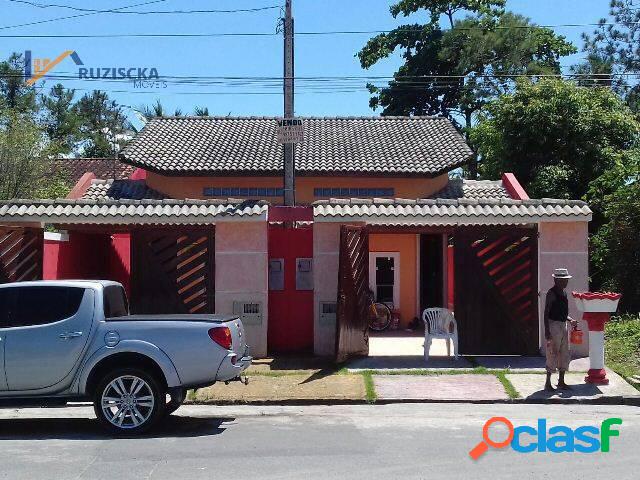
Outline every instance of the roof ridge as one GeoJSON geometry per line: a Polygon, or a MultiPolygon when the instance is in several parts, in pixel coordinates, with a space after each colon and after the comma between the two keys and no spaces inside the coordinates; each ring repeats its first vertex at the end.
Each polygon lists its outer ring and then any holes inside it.
{"type": "MultiPolygon", "coordinates": [[[[295,116],[294,119],[307,120],[443,120],[450,121],[446,117],[432,116],[373,116],[295,116]]],[[[205,116],[190,115],[186,116],[171,116],[153,117],[148,121],[175,120],[262,120],[275,120],[282,119],[282,116],[227,116],[219,115],[205,116]]]]}

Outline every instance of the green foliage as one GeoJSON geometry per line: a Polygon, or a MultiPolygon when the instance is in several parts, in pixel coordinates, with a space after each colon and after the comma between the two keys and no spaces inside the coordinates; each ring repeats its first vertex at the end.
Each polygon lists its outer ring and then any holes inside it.
{"type": "MultiPolygon", "coordinates": [[[[380,34],[369,40],[357,55],[363,68],[368,69],[397,51],[401,52],[404,63],[394,75],[394,80],[385,86],[369,84],[371,109],[382,108],[382,115],[440,115],[447,116],[467,129],[471,127],[475,115],[489,100],[512,89],[514,79],[522,75],[540,75],[560,72],[559,58],[576,52],[572,44],[549,29],[535,26],[528,18],[504,11],[504,1],[470,1],[404,0],[391,7],[393,16],[407,15],[426,9],[430,19],[426,24],[403,25],[388,33],[380,34]],[[439,21],[443,15],[450,20],[450,29],[443,30],[439,21]],[[468,15],[454,22],[453,13],[468,15]]],[[[470,163],[471,176],[475,176],[475,160],[470,163]]]]}
{"type": "Polygon", "coordinates": [[[627,315],[613,318],[611,322],[607,323],[605,327],[605,338],[606,344],[605,348],[606,360],[606,364],[615,371],[625,377],[630,377],[640,375],[640,317],[637,315],[627,315]]]}
{"type": "Polygon", "coordinates": [[[620,311],[633,312],[640,311],[640,239],[640,167],[640,163],[636,163],[635,177],[628,176],[625,184],[610,194],[604,196],[602,203],[606,222],[592,238],[592,255],[595,273],[598,281],[603,284],[604,289],[620,292],[623,296],[620,303],[620,311]]]}
{"type": "Polygon", "coordinates": [[[127,120],[122,108],[114,100],[110,100],[107,93],[97,90],[84,95],[79,101],[77,107],[81,121],[80,132],[85,143],[83,156],[94,157],[112,157],[124,146],[127,120]]]}
{"type": "Polygon", "coordinates": [[[51,88],[49,94],[41,96],[42,121],[45,131],[52,145],[52,152],[57,155],[72,153],[81,139],[80,129],[82,121],[77,106],[74,102],[75,91],[66,89],[60,83],[51,88]]]}
{"type": "Polygon", "coordinates": [[[0,109],[9,109],[22,114],[32,114],[36,109],[36,97],[35,88],[26,84],[24,78],[24,61],[22,54],[14,53],[6,61],[0,62],[0,109]]]}
{"type": "MultiPolygon", "coordinates": [[[[532,197],[571,198],[584,198],[591,183],[616,166],[628,160],[628,152],[635,147],[638,135],[638,125],[630,111],[610,89],[580,87],[570,82],[553,79],[544,79],[537,82],[519,81],[515,92],[500,97],[486,106],[470,136],[482,159],[480,168],[483,178],[498,179],[503,172],[513,172],[532,197]]],[[[618,186],[610,184],[609,193],[618,186]]]]}
{"type": "Polygon", "coordinates": [[[46,158],[47,152],[43,146],[43,131],[29,115],[5,108],[0,110],[0,199],[25,198],[33,197],[42,183],[46,173],[46,158]]]}

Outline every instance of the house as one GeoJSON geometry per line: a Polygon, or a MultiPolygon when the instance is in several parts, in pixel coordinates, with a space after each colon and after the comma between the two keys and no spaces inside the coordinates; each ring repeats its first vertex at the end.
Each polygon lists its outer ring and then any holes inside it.
{"type": "Polygon", "coordinates": [[[277,144],[275,117],[186,117],[152,119],[120,155],[120,162],[136,169],[130,179],[99,178],[88,172],[78,182],[67,200],[16,200],[0,203],[0,271],[5,281],[32,278],[108,278],[121,281],[128,290],[133,313],[196,312],[240,313],[254,354],[307,351],[338,358],[367,353],[366,296],[370,287],[380,301],[392,303],[404,327],[430,305],[454,308],[459,325],[461,354],[539,354],[542,343],[542,294],[552,285],[551,272],[556,266],[568,267],[573,274],[572,289],[588,289],[587,226],[592,213],[583,201],[529,198],[513,175],[506,173],[499,181],[472,181],[449,177],[451,173],[466,163],[473,153],[448,119],[427,117],[303,118],[305,141],[295,147],[297,207],[282,207],[282,145],[277,144]],[[42,235],[44,225],[53,225],[62,233],[42,235]]]}

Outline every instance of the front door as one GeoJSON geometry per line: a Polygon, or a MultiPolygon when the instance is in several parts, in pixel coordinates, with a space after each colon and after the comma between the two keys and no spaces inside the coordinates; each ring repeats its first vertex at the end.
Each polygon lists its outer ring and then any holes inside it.
{"type": "Polygon", "coordinates": [[[13,287],[6,289],[14,292],[13,307],[9,313],[8,328],[4,329],[3,340],[5,351],[5,362],[6,380],[9,390],[17,391],[43,389],[59,384],[61,389],[70,383],[90,337],[94,311],[94,291],[77,287],[50,287],[32,286],[30,287],[13,287]]]}
{"type": "Polygon", "coordinates": [[[339,274],[338,287],[336,338],[336,362],[342,362],[353,356],[367,356],[369,351],[368,333],[369,313],[369,240],[367,228],[363,226],[352,226],[342,225],[340,235],[339,274]]]}

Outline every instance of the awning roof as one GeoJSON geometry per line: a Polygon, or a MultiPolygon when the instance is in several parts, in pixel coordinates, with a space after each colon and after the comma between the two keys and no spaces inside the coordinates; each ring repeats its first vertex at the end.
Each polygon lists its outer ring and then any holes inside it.
{"type": "Polygon", "coordinates": [[[5,224],[26,223],[90,224],[101,225],[129,224],[133,225],[210,224],[226,221],[267,221],[268,202],[263,201],[221,200],[106,200],[102,201],[88,200],[60,200],[13,200],[0,202],[0,222],[5,224]]]}
{"type": "Polygon", "coordinates": [[[464,225],[508,225],[546,222],[591,221],[592,212],[585,202],[572,200],[541,199],[531,200],[496,199],[462,199],[425,199],[415,200],[393,199],[336,199],[314,202],[314,218],[316,222],[342,222],[349,221],[383,225],[447,226],[464,225]]]}

